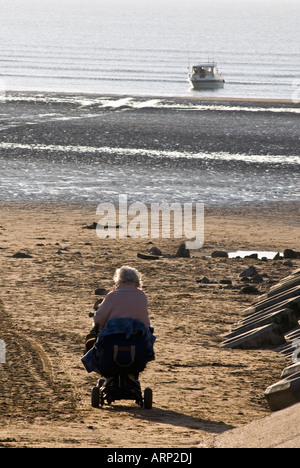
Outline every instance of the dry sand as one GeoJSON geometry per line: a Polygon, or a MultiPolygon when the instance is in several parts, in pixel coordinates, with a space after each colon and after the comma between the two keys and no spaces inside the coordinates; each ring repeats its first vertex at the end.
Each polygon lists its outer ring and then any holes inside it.
{"type": "MultiPolygon", "coordinates": [[[[299,249],[299,204],[229,209],[211,208],[205,212],[205,246],[195,259],[164,258],[151,262],[137,258],[137,252],[148,252],[150,239],[97,239],[95,231],[82,228],[97,220],[95,206],[8,203],[0,205],[1,317],[0,338],[5,340],[7,348],[7,363],[1,365],[0,384],[0,447],[152,447],[197,447],[208,438],[267,416],[270,412],[262,394],[268,386],[278,380],[285,364],[284,357],[271,350],[232,350],[219,348],[223,336],[239,318],[239,313],[253,302],[253,296],[242,295],[235,289],[220,289],[220,285],[202,287],[195,281],[205,276],[212,280],[231,279],[234,285],[240,285],[239,274],[251,264],[268,276],[260,288],[263,292],[269,287],[268,280],[278,281],[300,266],[300,261],[293,261],[294,267],[288,267],[281,261],[262,262],[258,260],[203,258],[214,250],[263,250],[282,251],[286,248],[299,249]],[[156,358],[141,376],[141,387],[151,386],[154,393],[154,406],[152,410],[139,409],[134,403],[124,401],[98,409],[91,409],[89,392],[98,379],[96,374],[88,375],[81,363],[84,339],[91,327],[91,319],[87,317],[95,301],[94,290],[98,287],[111,287],[114,270],[122,264],[131,264],[143,273],[145,291],[149,299],[150,314],[157,338],[155,347],[156,358]],[[18,259],[11,256],[21,250],[33,258],[18,259]]],[[[180,239],[152,241],[166,254],[176,253],[180,239]]]]}

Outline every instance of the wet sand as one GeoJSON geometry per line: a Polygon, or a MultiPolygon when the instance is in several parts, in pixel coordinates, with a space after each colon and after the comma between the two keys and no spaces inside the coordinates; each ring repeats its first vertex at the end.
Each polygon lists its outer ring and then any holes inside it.
{"type": "Polygon", "coordinates": [[[207,208],[205,219],[205,243],[203,249],[190,259],[167,257],[176,252],[180,239],[153,240],[166,257],[150,262],[137,257],[138,252],[146,253],[152,245],[150,239],[98,239],[94,230],[82,228],[98,220],[93,204],[2,203],[0,207],[1,317],[1,337],[7,344],[7,363],[1,364],[0,385],[0,446],[5,447],[195,447],[210,437],[269,415],[269,410],[262,394],[268,386],[278,379],[285,364],[283,357],[271,350],[232,350],[220,348],[223,335],[229,332],[243,310],[251,304],[254,298],[219,283],[222,279],[230,279],[235,287],[241,287],[239,274],[250,265],[255,265],[259,272],[267,275],[259,288],[262,292],[300,266],[300,260],[293,260],[293,267],[284,265],[284,261],[240,259],[205,258],[214,250],[263,250],[282,251],[286,248],[299,249],[299,204],[269,205],[263,207],[207,208]],[[97,375],[88,375],[81,363],[84,339],[91,326],[90,312],[95,299],[94,290],[98,287],[111,287],[114,270],[122,264],[131,264],[143,273],[144,288],[149,300],[150,315],[157,339],[155,347],[156,358],[141,376],[142,389],[149,386],[154,390],[153,410],[140,409],[133,403],[122,401],[98,410],[90,407],[90,390],[97,381],[97,375]],[[202,285],[196,281],[204,277],[217,282],[213,285],[202,285]],[[28,254],[31,258],[12,258],[19,251],[28,254]]]}
{"type": "Polygon", "coordinates": [[[162,150],[175,151],[179,149],[192,153],[201,151],[239,153],[257,155],[263,154],[276,155],[299,155],[299,134],[298,125],[300,104],[295,104],[291,101],[219,99],[188,99],[156,97],[73,94],[29,93],[8,93],[6,101],[0,103],[1,114],[1,123],[5,129],[1,134],[1,142],[16,142],[30,144],[112,147],[145,148],[149,150],[162,150]],[[284,113],[284,109],[294,111],[284,113]]]}
{"type": "Polygon", "coordinates": [[[289,102],[183,99],[151,97],[109,96],[39,93],[9,93],[5,102],[0,103],[0,159],[1,169],[0,200],[92,202],[115,201],[119,193],[127,193],[132,201],[150,202],[163,200],[169,202],[201,201],[207,206],[232,206],[241,204],[256,205],[264,203],[299,201],[300,193],[298,174],[300,160],[299,149],[299,118],[300,106],[289,102]]]}

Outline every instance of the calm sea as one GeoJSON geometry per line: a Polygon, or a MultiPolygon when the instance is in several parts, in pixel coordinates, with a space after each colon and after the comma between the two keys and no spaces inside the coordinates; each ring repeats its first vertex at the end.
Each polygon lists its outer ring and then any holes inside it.
{"type": "Polygon", "coordinates": [[[7,89],[94,92],[100,93],[169,95],[182,96],[204,95],[241,97],[288,98],[300,94],[300,7],[298,0],[80,0],[0,0],[0,84],[7,89]],[[194,64],[208,59],[216,61],[226,80],[225,88],[221,90],[200,92],[192,91],[188,79],[188,68],[194,64]]]}

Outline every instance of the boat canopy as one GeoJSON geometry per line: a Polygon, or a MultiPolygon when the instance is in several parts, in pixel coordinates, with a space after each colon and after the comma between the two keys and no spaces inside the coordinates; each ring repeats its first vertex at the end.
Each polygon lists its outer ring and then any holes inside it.
{"type": "Polygon", "coordinates": [[[195,68],[199,68],[203,67],[201,68],[216,67],[217,65],[217,63],[213,62],[208,62],[204,63],[201,63],[194,66],[192,67],[195,68]]]}
{"type": "Polygon", "coordinates": [[[195,75],[199,75],[201,79],[209,76],[213,76],[216,74],[218,74],[217,68],[215,63],[204,63],[199,65],[193,66],[192,70],[192,74],[195,75]]]}

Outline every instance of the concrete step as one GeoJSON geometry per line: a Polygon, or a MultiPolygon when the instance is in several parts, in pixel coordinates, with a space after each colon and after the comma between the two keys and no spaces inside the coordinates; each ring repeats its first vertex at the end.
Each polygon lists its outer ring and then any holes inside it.
{"type": "Polygon", "coordinates": [[[268,387],[265,392],[265,397],[268,403],[269,407],[271,411],[278,411],[300,402],[300,373],[296,373],[268,387]]]}
{"type": "Polygon", "coordinates": [[[275,323],[278,325],[281,332],[285,333],[294,328],[298,326],[298,319],[294,311],[288,308],[282,308],[280,310],[266,314],[264,314],[260,317],[255,317],[252,321],[248,321],[245,323],[242,322],[240,326],[236,327],[232,332],[226,335],[226,338],[230,338],[239,335],[248,331],[271,323],[275,323]]]}
{"type": "Polygon", "coordinates": [[[297,373],[300,373],[300,361],[298,362],[293,364],[287,367],[282,371],[281,378],[283,379],[297,373]]]}
{"type": "Polygon", "coordinates": [[[279,329],[278,324],[269,324],[244,333],[238,336],[230,338],[222,342],[221,347],[224,348],[252,349],[273,348],[276,346],[282,345],[286,342],[283,333],[279,329]]]}

